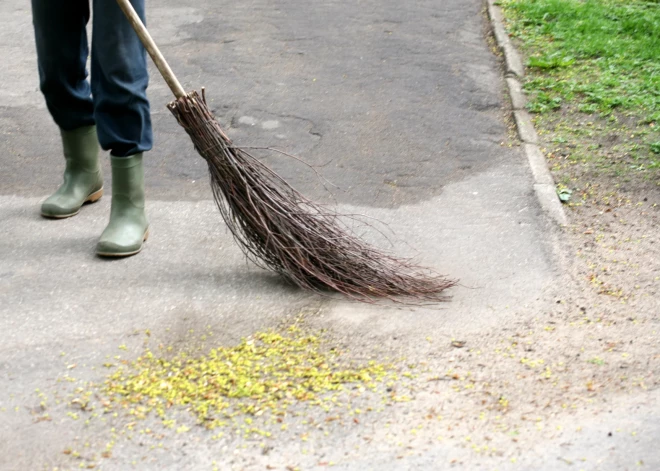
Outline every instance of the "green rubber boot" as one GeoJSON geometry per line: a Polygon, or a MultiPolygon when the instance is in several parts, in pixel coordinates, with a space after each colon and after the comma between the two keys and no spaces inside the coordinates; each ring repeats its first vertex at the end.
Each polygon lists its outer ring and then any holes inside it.
{"type": "Polygon", "coordinates": [[[107,257],[121,257],[136,254],[141,250],[148,236],[148,223],[145,212],[144,173],[142,162],[143,154],[139,153],[129,157],[116,157],[111,155],[112,177],[112,196],[110,221],[102,234],[97,246],[97,255],[107,257]]]}
{"type": "Polygon", "coordinates": [[[100,199],[103,193],[103,182],[99,162],[99,146],[95,126],[86,126],[70,131],[61,130],[61,135],[66,165],[64,173],[64,181],[57,191],[43,202],[41,208],[41,213],[44,217],[53,218],[65,218],[77,215],[84,203],[92,203],[100,199]]]}

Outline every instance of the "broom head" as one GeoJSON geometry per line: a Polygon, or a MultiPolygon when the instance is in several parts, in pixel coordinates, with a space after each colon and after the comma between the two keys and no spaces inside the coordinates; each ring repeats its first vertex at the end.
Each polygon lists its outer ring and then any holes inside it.
{"type": "Polygon", "coordinates": [[[293,188],[273,171],[246,151],[234,146],[207,107],[203,89],[201,96],[195,91],[170,103],[168,107],[191,138],[196,150],[207,161],[214,199],[227,226],[245,255],[258,266],[277,272],[301,288],[320,292],[335,291],[359,301],[374,302],[384,298],[399,302],[416,303],[435,302],[449,300],[443,291],[455,285],[455,281],[419,266],[409,259],[399,257],[371,246],[356,236],[342,220],[341,215],[309,200],[293,188]]]}

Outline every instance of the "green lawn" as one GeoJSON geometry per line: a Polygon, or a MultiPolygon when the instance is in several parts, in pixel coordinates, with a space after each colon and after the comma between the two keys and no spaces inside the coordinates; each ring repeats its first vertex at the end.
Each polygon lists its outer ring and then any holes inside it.
{"type": "MultiPolygon", "coordinates": [[[[528,95],[528,107],[531,112],[538,113],[540,127],[556,122],[556,117],[561,116],[564,125],[573,122],[574,128],[585,119],[612,125],[592,126],[594,130],[601,129],[604,134],[611,134],[614,127],[625,121],[626,129],[618,128],[622,132],[635,135],[623,151],[637,159],[644,159],[640,166],[645,170],[656,170],[660,165],[660,138],[657,132],[660,121],[660,0],[500,0],[510,34],[519,44],[527,57],[527,73],[524,88],[528,95]]],[[[553,139],[566,139],[549,129],[553,139]]],[[[598,131],[593,131],[590,136],[598,140],[598,131]]]]}

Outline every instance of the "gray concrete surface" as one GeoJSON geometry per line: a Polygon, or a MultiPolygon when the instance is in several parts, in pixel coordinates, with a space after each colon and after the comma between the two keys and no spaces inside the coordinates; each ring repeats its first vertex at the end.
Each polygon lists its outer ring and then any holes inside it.
{"type": "MultiPolygon", "coordinates": [[[[329,196],[307,168],[285,157],[264,154],[264,159],[300,190],[318,201],[337,202],[341,211],[364,213],[391,225],[398,252],[417,256],[422,262],[462,281],[451,293],[454,301],[437,309],[393,309],[322,298],[292,289],[275,276],[246,264],[213,207],[204,164],[165,108],[170,93],[154,72],[150,89],[157,145],[147,158],[148,210],[152,231],[146,248],[138,257],[108,262],[94,257],[94,245],[109,215],[108,196],[70,220],[50,221],[38,216],[39,202],[58,185],[62,168],[57,134],[38,91],[29,6],[18,0],[4,0],[0,5],[0,134],[0,404],[4,411],[0,426],[0,470],[68,468],[60,450],[81,435],[100,436],[101,431],[63,421],[35,423],[25,407],[35,403],[34,390],[54,387],[67,364],[78,363],[77,378],[99,382],[103,374],[92,367],[126,343],[126,356],[137,355],[142,344],[134,333],[148,329],[165,342],[185,345],[188,331],[210,326],[226,344],[305,311],[316,325],[326,327],[358,349],[375,345],[390,352],[413,352],[426,335],[480,334],[510,321],[514,306],[542,309],[544,291],[559,279],[555,230],[537,203],[527,160],[519,148],[501,145],[508,140],[500,65],[486,45],[483,6],[479,0],[324,2],[312,4],[295,0],[233,2],[149,2],[149,28],[186,88],[206,86],[218,117],[239,145],[274,145],[301,156],[341,189],[329,196]]],[[[210,469],[213,455],[224,457],[226,469],[264,469],[267,458],[283,463],[301,458],[300,450],[283,437],[269,456],[243,456],[232,440],[213,446],[203,439],[173,438],[157,460],[130,464],[145,453],[136,443],[122,445],[102,469],[210,469]]],[[[316,444],[343,458],[342,469],[365,469],[365,463],[344,453],[355,437],[336,427],[327,442],[316,444]]],[[[399,460],[376,469],[437,469],[422,457],[399,460]]],[[[458,445],[449,443],[443,449],[456,451],[458,445]]]]}
{"type": "Polygon", "coordinates": [[[394,456],[366,456],[361,461],[332,468],[342,470],[358,470],[388,471],[413,469],[418,470],[463,469],[495,469],[505,471],[525,470],[546,471],[579,469],[577,470],[608,470],[631,471],[635,469],[660,469],[660,458],[657,453],[648,453],[657,446],[657,438],[660,434],[660,423],[657,419],[658,401],[659,395],[656,391],[647,401],[622,403],[607,415],[587,418],[586,426],[577,431],[574,424],[581,423],[586,418],[577,416],[564,423],[567,430],[554,439],[537,444],[516,459],[485,460],[473,459],[447,466],[456,455],[456,451],[449,446],[436,446],[403,463],[394,456]]]}

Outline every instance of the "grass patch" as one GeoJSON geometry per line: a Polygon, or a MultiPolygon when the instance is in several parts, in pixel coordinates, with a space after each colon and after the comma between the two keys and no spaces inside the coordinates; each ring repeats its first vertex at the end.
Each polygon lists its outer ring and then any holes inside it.
{"type": "Polygon", "coordinates": [[[519,42],[527,58],[527,76],[523,85],[528,97],[528,110],[538,114],[537,126],[550,135],[550,141],[561,144],[555,150],[565,152],[565,135],[556,134],[557,123],[562,122],[575,129],[592,126],[571,142],[586,150],[580,157],[583,162],[598,160],[601,168],[608,168],[607,159],[615,166],[617,175],[626,174],[633,170],[656,176],[659,165],[660,83],[660,0],[501,0],[509,34],[519,42]]]}
{"type": "Polygon", "coordinates": [[[530,54],[527,65],[534,73],[525,88],[534,94],[530,106],[544,112],[548,101],[559,100],[576,103],[582,111],[608,114],[617,108],[633,111],[648,122],[660,119],[660,2],[642,0],[502,0],[502,4],[509,20],[509,30],[512,36],[521,40],[530,54]]]}

